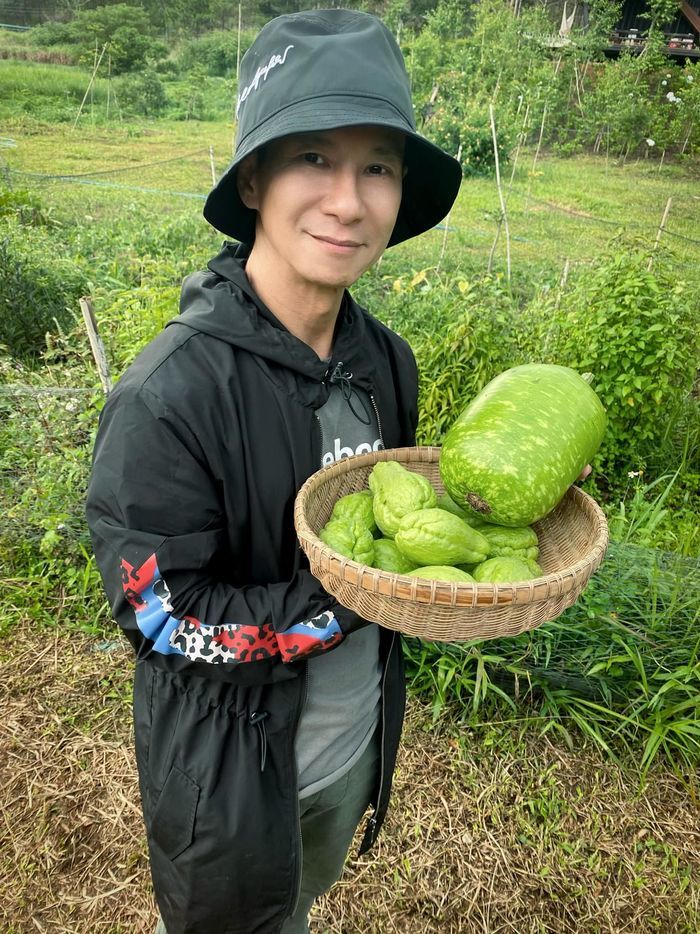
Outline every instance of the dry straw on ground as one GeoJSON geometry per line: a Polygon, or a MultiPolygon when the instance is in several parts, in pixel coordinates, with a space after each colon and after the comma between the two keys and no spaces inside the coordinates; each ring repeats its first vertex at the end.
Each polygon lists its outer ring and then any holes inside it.
{"type": "MultiPolygon", "coordinates": [[[[395,784],[393,806],[378,847],[362,859],[352,859],[344,879],[318,907],[312,928],[313,934],[411,934],[575,932],[696,932],[700,927],[700,814],[690,795],[674,777],[658,771],[638,795],[634,780],[590,750],[571,754],[545,740],[518,740],[497,732],[474,735],[428,731],[425,712],[413,704],[409,714],[395,784]]],[[[95,639],[58,630],[36,630],[27,623],[6,636],[1,646],[0,791],[0,930],[5,934],[39,931],[80,934],[152,931],[155,916],[142,831],[129,725],[130,657],[122,645],[99,647],[95,639]]]]}

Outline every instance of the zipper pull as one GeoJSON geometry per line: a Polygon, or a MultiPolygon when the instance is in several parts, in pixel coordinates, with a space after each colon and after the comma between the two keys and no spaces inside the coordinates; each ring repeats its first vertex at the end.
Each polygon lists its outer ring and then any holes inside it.
{"type": "Polygon", "coordinates": [[[267,744],[267,739],[264,721],[270,714],[265,711],[253,711],[248,718],[248,722],[256,727],[258,731],[260,740],[260,771],[263,772],[266,766],[267,744]]]}

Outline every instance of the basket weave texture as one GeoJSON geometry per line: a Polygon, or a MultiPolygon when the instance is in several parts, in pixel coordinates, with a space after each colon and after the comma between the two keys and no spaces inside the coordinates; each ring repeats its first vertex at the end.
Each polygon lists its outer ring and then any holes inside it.
{"type": "Polygon", "coordinates": [[[309,560],[311,571],[342,605],[383,626],[426,639],[450,642],[516,635],[553,619],[574,603],[603,558],[609,541],[605,516],[595,501],[577,487],[571,486],[556,508],[533,526],[538,535],[543,576],[532,580],[506,584],[430,581],[378,570],[345,558],[329,548],[317,535],[329,519],[333,506],[341,496],[368,488],[368,476],[377,461],[394,460],[426,477],[440,495],[445,491],[439,475],[439,447],[396,448],[346,458],[314,473],[301,488],[295,501],[295,526],[300,543],[309,560]]]}

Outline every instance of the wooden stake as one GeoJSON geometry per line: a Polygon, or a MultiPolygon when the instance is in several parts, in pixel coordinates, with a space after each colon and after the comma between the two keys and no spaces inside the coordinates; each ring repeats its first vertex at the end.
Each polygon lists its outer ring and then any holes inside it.
{"type": "Polygon", "coordinates": [[[521,130],[518,139],[515,156],[513,162],[511,176],[509,184],[509,191],[512,186],[521,148],[522,145],[525,141],[527,134],[527,130],[529,111],[529,102],[526,106],[526,108],[521,130]]]}
{"type": "Polygon", "coordinates": [[[216,185],[217,180],[216,177],[213,147],[214,146],[210,145],[209,150],[210,163],[212,179],[212,186],[216,185]]]}
{"type": "Polygon", "coordinates": [[[238,18],[237,41],[236,75],[237,84],[239,77],[240,53],[241,25],[242,6],[239,1],[238,8],[238,18]]]}
{"type": "Polygon", "coordinates": [[[111,54],[109,54],[108,57],[107,95],[106,119],[109,120],[110,105],[111,87],[111,54]]]}
{"type": "Polygon", "coordinates": [[[542,118],[539,136],[535,154],[533,162],[532,170],[533,176],[534,174],[540,151],[543,135],[547,112],[547,103],[545,103],[542,118]]]}
{"type": "Polygon", "coordinates": [[[669,197],[667,201],[659,227],[657,231],[655,242],[648,263],[647,270],[650,271],[652,267],[654,254],[659,244],[668,216],[672,202],[672,197],[669,197]]]}
{"type": "Polygon", "coordinates": [[[103,344],[98,332],[97,323],[90,299],[82,296],[79,301],[91,348],[102,386],[104,394],[108,395],[111,391],[112,385],[109,366],[103,344]]]}
{"type": "MultiPolygon", "coordinates": [[[[436,268],[436,274],[439,273],[446,249],[447,237],[449,230],[449,224],[452,209],[451,208],[444,222],[445,225],[440,255],[436,268]]],[[[461,167],[461,159],[462,147],[460,143],[456,157],[461,167]]]]}
{"type": "Polygon", "coordinates": [[[489,108],[495,163],[497,185],[501,209],[501,216],[503,221],[506,237],[507,277],[509,284],[511,280],[510,236],[505,202],[502,189],[500,175],[500,166],[498,153],[497,138],[493,107],[490,103],[489,108]]]}
{"type": "Polygon", "coordinates": [[[96,63],[87,88],[75,119],[72,129],[74,130],[77,125],[80,116],[84,105],[92,86],[98,69],[107,46],[106,42],[96,63]]]}

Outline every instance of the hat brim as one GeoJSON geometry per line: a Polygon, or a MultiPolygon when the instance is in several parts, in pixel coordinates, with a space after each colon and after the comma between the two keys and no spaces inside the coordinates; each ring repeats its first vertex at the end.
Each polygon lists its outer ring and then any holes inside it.
{"type": "Polygon", "coordinates": [[[236,179],[237,168],[244,158],[261,146],[291,134],[365,125],[393,128],[404,134],[406,139],[404,158],[406,171],[400,208],[388,246],[402,242],[433,227],[447,215],[458,193],[462,176],[461,167],[458,161],[415,131],[402,114],[383,100],[367,97],[359,103],[357,97],[335,96],[299,102],[274,115],[257,127],[245,138],[239,141],[234,159],[208,196],[203,211],[205,219],[219,231],[244,243],[252,244],[255,236],[256,211],[246,207],[240,199],[236,179]]]}

